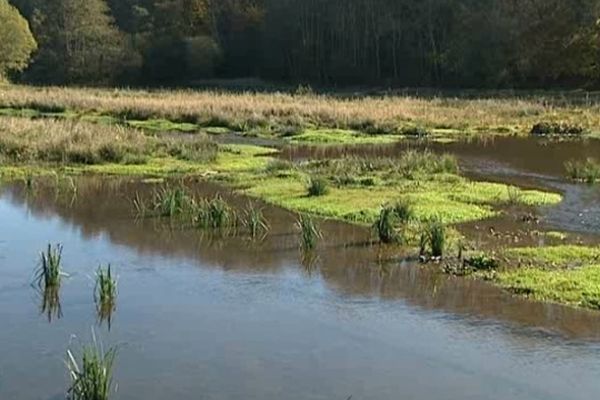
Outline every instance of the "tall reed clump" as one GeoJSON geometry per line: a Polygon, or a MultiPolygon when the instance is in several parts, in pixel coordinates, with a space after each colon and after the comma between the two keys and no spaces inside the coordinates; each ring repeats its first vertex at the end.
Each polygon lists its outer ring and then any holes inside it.
{"type": "Polygon", "coordinates": [[[233,228],[237,226],[238,219],[236,211],[224,201],[220,195],[215,195],[212,199],[208,200],[204,199],[194,204],[193,209],[193,217],[194,221],[199,228],[208,229],[214,229],[233,228]]]}
{"type": "Polygon", "coordinates": [[[67,392],[67,400],[109,400],[111,393],[114,392],[113,381],[113,369],[116,356],[116,349],[112,348],[106,351],[98,344],[93,334],[93,344],[83,348],[80,362],[78,361],[71,350],[67,350],[66,364],[71,381],[71,385],[67,392]]]}
{"type": "Polygon", "coordinates": [[[311,216],[304,214],[300,214],[297,220],[296,225],[300,232],[300,246],[303,251],[311,251],[315,249],[319,240],[322,238],[322,233],[317,226],[311,216]]]}
{"type": "Polygon", "coordinates": [[[431,258],[441,258],[444,254],[446,242],[446,228],[440,218],[433,218],[425,223],[420,239],[420,256],[424,257],[429,249],[431,258]]]}
{"type": "Polygon", "coordinates": [[[40,253],[40,265],[36,271],[34,280],[40,290],[44,290],[48,288],[59,288],[61,283],[61,278],[63,274],[61,268],[63,246],[59,244],[54,247],[50,244],[48,244],[47,249],[40,253]]]}
{"type": "Polygon", "coordinates": [[[94,297],[98,310],[101,315],[112,313],[116,307],[117,287],[117,281],[115,277],[113,277],[111,266],[109,263],[106,268],[99,266],[96,272],[96,281],[94,293],[94,297]]]}
{"type": "Polygon", "coordinates": [[[326,195],[329,191],[328,183],[326,179],[322,177],[314,176],[310,178],[307,188],[307,193],[309,197],[317,197],[326,195]]]}
{"type": "Polygon", "coordinates": [[[256,208],[253,204],[249,203],[244,213],[243,224],[248,230],[252,238],[255,239],[261,236],[264,236],[269,229],[268,223],[261,209],[260,208],[256,208]]]}
{"type": "Polygon", "coordinates": [[[591,184],[595,183],[600,181],[600,162],[592,158],[588,158],[584,161],[570,161],[565,164],[565,168],[568,176],[572,179],[576,181],[585,182],[591,184]]]}
{"type": "Polygon", "coordinates": [[[182,215],[190,210],[191,198],[183,188],[177,188],[163,187],[154,193],[152,204],[153,204],[153,209],[161,216],[170,218],[182,215]]]}
{"type": "Polygon", "coordinates": [[[384,206],[381,210],[378,218],[374,225],[374,228],[381,242],[386,244],[397,243],[404,241],[404,235],[400,229],[404,227],[414,216],[414,213],[411,204],[405,201],[399,201],[392,205],[384,206]]]}

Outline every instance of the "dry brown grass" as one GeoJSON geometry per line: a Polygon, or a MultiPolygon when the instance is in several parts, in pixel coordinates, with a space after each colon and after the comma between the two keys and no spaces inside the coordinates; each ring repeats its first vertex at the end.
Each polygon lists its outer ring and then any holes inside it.
{"type": "Polygon", "coordinates": [[[207,91],[180,90],[158,91],[96,89],[49,87],[6,86],[0,88],[0,107],[25,108],[59,111],[67,109],[83,113],[101,113],[133,119],[164,118],[178,122],[191,122],[206,126],[223,126],[240,130],[262,127],[278,128],[292,126],[309,126],[356,129],[372,133],[386,133],[397,132],[406,126],[421,125],[431,129],[453,129],[472,132],[486,131],[527,133],[535,123],[542,121],[556,121],[575,124],[594,130],[600,129],[600,114],[598,106],[583,107],[573,106],[554,106],[540,101],[517,99],[479,99],[475,100],[440,98],[426,99],[396,96],[382,97],[366,97],[347,99],[324,95],[297,95],[278,93],[242,93],[236,94],[207,91]]]}
{"type": "Polygon", "coordinates": [[[7,163],[26,163],[35,161],[65,164],[87,164],[118,163],[133,164],[144,163],[149,156],[168,155],[183,159],[198,160],[208,160],[216,156],[217,146],[201,134],[190,138],[168,136],[158,137],[148,137],[141,131],[114,125],[104,125],[73,121],[66,121],[49,119],[41,120],[34,120],[7,117],[0,119],[0,161],[7,163]]]}

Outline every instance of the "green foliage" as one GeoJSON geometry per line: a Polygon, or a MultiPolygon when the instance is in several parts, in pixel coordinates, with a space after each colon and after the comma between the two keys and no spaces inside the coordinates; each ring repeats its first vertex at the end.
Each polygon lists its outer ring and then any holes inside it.
{"type": "Polygon", "coordinates": [[[324,196],[329,192],[327,180],[322,177],[314,176],[309,179],[309,182],[307,188],[307,193],[309,197],[313,197],[324,196]]]}
{"type": "Polygon", "coordinates": [[[94,335],[92,345],[86,346],[82,349],[81,361],[78,361],[71,350],[67,350],[66,364],[71,381],[71,385],[67,393],[67,400],[109,400],[112,392],[114,391],[113,384],[113,368],[116,355],[116,349],[112,348],[106,351],[97,342],[94,335]]]}
{"type": "Polygon", "coordinates": [[[183,188],[178,187],[176,188],[172,188],[168,186],[165,186],[154,192],[152,203],[152,209],[161,216],[168,217],[173,217],[182,215],[184,213],[189,211],[192,200],[183,188]]]}
{"type": "Polygon", "coordinates": [[[112,274],[111,266],[110,264],[105,268],[99,266],[96,272],[96,281],[94,297],[99,308],[114,308],[117,294],[117,283],[116,278],[114,278],[112,274]]]}
{"type": "Polygon", "coordinates": [[[135,49],[129,48],[124,36],[116,27],[106,0],[57,0],[40,3],[32,20],[32,26],[40,47],[31,71],[31,76],[47,82],[68,83],[105,83],[113,81],[120,73],[138,62],[135,49]]]}
{"type": "Polygon", "coordinates": [[[0,81],[5,78],[7,73],[13,71],[21,71],[26,68],[29,63],[30,57],[37,47],[36,43],[29,28],[28,22],[21,16],[17,9],[10,5],[8,0],[0,0],[0,81]]]}
{"type": "Polygon", "coordinates": [[[203,199],[193,205],[192,210],[194,221],[197,226],[204,229],[214,229],[233,228],[237,225],[238,219],[237,214],[234,209],[225,202],[220,195],[216,195],[210,200],[203,199]]]}
{"type": "Polygon", "coordinates": [[[46,251],[40,253],[40,265],[36,271],[34,280],[38,287],[42,290],[49,287],[59,287],[61,283],[62,271],[61,272],[62,253],[63,247],[59,244],[54,247],[50,244],[48,244],[46,251]]]}
{"type": "Polygon", "coordinates": [[[409,221],[414,218],[414,213],[411,204],[405,201],[398,201],[397,203],[382,207],[378,218],[374,225],[374,228],[381,242],[388,244],[401,242],[405,240],[402,230],[409,221]]]}
{"type": "Polygon", "coordinates": [[[592,184],[600,180],[600,162],[592,158],[589,158],[584,161],[570,161],[565,164],[565,168],[568,176],[572,179],[576,181],[584,182],[592,184]]]}
{"type": "Polygon", "coordinates": [[[424,254],[429,248],[431,257],[438,258],[443,257],[446,243],[446,228],[442,221],[438,218],[432,218],[424,224],[423,231],[421,235],[420,245],[421,249],[421,254],[424,254]]]}
{"type": "Polygon", "coordinates": [[[312,217],[307,214],[299,214],[296,224],[300,232],[300,246],[303,251],[309,252],[315,249],[317,245],[318,240],[322,238],[322,234],[312,218],[312,217]]]}
{"type": "Polygon", "coordinates": [[[248,230],[252,238],[255,239],[259,237],[264,235],[269,229],[268,223],[265,218],[261,209],[255,207],[253,204],[249,203],[244,213],[244,217],[243,224],[248,230]]]}
{"type": "Polygon", "coordinates": [[[475,255],[465,259],[464,261],[465,265],[477,271],[487,271],[494,270],[498,269],[499,265],[499,261],[494,257],[483,254],[478,254],[480,255],[475,255]]]}

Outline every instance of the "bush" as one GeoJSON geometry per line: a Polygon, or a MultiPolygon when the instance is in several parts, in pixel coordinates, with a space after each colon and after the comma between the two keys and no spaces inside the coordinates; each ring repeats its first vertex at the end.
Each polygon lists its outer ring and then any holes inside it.
{"type": "Polygon", "coordinates": [[[324,178],[320,177],[311,177],[307,188],[308,196],[313,197],[324,196],[329,192],[328,183],[324,178]]]}

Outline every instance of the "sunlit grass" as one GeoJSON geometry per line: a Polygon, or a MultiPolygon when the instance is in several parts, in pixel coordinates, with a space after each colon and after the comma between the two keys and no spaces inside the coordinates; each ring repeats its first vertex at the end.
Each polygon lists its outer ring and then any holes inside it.
{"type": "Polygon", "coordinates": [[[80,361],[70,349],[67,352],[66,364],[71,382],[71,385],[67,392],[67,400],[109,400],[112,394],[115,390],[113,384],[113,371],[116,354],[116,349],[112,348],[105,351],[93,334],[93,343],[82,348],[80,361]]]}
{"type": "Polygon", "coordinates": [[[62,275],[62,255],[63,247],[59,244],[55,246],[48,244],[47,249],[41,252],[39,266],[35,273],[34,281],[41,290],[51,287],[57,288],[60,287],[62,275]]]}

